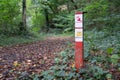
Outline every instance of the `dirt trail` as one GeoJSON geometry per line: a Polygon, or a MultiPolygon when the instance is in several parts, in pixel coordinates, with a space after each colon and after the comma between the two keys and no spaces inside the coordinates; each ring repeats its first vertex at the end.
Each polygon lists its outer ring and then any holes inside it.
{"type": "Polygon", "coordinates": [[[70,37],[63,37],[57,38],[59,37],[49,37],[49,38],[43,41],[36,42],[27,44],[16,45],[14,46],[4,47],[0,48],[0,80],[2,79],[6,79],[11,80],[18,76],[23,72],[25,72],[29,74],[40,73],[41,71],[49,69],[49,67],[53,65],[54,63],[55,54],[53,54],[61,51],[65,49],[66,47],[67,49],[68,43],[72,43],[74,42],[74,38],[70,37]]]}

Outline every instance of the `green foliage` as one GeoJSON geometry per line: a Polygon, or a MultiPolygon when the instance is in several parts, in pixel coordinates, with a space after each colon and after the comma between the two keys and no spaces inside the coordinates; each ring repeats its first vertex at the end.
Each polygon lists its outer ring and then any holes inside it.
{"type": "MultiPolygon", "coordinates": [[[[120,59],[119,51],[120,53],[119,45],[120,41],[119,40],[119,33],[114,32],[113,31],[112,36],[110,32],[105,30],[101,31],[98,31],[95,29],[91,31],[85,31],[84,36],[85,34],[84,41],[84,49],[85,55],[84,53],[86,63],[84,68],[79,70],[77,73],[76,70],[73,65],[75,65],[74,62],[74,49],[69,48],[64,51],[62,51],[54,61],[55,65],[50,68],[50,70],[44,71],[43,71],[41,75],[37,76],[33,76],[32,78],[34,79],[47,80],[55,80],[53,79],[60,80],[80,80],[78,79],[85,80],[99,80],[114,79],[114,75],[111,74],[110,70],[114,68],[115,66],[116,70],[119,70],[120,64],[118,63],[120,59]]],[[[71,46],[70,43],[69,45],[71,46]]]]}
{"type": "MultiPolygon", "coordinates": [[[[102,28],[108,29],[112,32],[113,30],[117,30],[115,31],[119,30],[119,23],[120,25],[119,18],[120,18],[119,15],[119,11],[116,6],[116,9],[115,9],[115,5],[117,4],[113,4],[107,0],[106,1],[102,0],[100,0],[94,1],[96,0],[90,1],[82,1],[84,0],[79,1],[80,3],[81,1],[81,4],[77,3],[78,2],[77,0],[76,0],[75,4],[76,2],[79,6],[78,11],[87,11],[88,13],[83,15],[85,15],[85,29],[87,29],[91,28],[91,29],[95,28],[99,30],[104,29],[102,28]],[[112,12],[113,8],[115,11],[117,9],[118,11],[112,12]],[[111,8],[110,5],[114,6],[114,7],[111,8]],[[115,26],[117,27],[113,29],[114,26],[115,26]]],[[[59,14],[55,17],[53,18],[54,26],[57,28],[62,28],[64,32],[66,32],[73,31],[74,25],[74,13],[72,11],[68,14],[67,14],[64,12],[60,14],[59,14]]],[[[118,2],[119,4],[119,1],[118,2]]]]}
{"type": "Polygon", "coordinates": [[[106,78],[107,77],[103,77],[108,74],[108,72],[103,70],[101,67],[94,65],[86,65],[86,68],[78,70],[80,71],[78,72],[76,72],[76,69],[69,66],[71,65],[67,64],[73,59],[73,50],[70,50],[71,49],[61,52],[61,59],[60,57],[59,61],[57,57],[57,62],[55,63],[58,63],[54,66],[52,66],[50,70],[43,72],[41,76],[43,76],[42,80],[51,80],[55,79],[64,80],[76,80],[80,79],[89,80],[100,80],[98,79],[105,80],[106,78]],[[72,51],[72,53],[70,52],[72,51]]]}
{"type": "Polygon", "coordinates": [[[0,35],[0,42],[1,40],[0,45],[1,46],[7,46],[20,44],[33,42],[37,41],[42,40],[45,38],[45,34],[40,33],[42,34],[37,34],[33,33],[28,35],[23,35],[19,36],[21,35],[17,36],[10,36],[4,35],[0,35]],[[33,34],[34,34],[34,35],[33,36],[33,34]],[[44,35],[44,36],[43,37],[43,35],[44,35]],[[13,44],[13,42],[14,42],[14,43],[13,44]]]}
{"type": "Polygon", "coordinates": [[[74,27],[74,22],[73,24],[74,20],[74,14],[72,13],[66,16],[64,15],[59,15],[54,18],[53,19],[54,25],[56,28],[60,28],[64,31],[62,32],[68,32],[73,31],[74,27]]]}
{"type": "MultiPolygon", "coordinates": [[[[73,56],[72,54],[71,58],[68,57],[69,52],[71,54],[73,53],[71,53],[68,51],[72,49],[70,49],[63,52],[61,52],[61,56],[63,57],[57,58],[55,59],[56,63],[57,64],[50,69],[50,70],[43,72],[42,77],[43,75],[43,80],[48,80],[49,78],[53,79],[70,80],[75,80],[73,79],[78,80],[78,79],[91,80],[102,80],[111,79],[113,78],[114,80],[113,75],[106,69],[111,68],[108,66],[114,64],[114,68],[115,67],[119,68],[119,64],[117,64],[120,59],[119,56],[119,54],[115,54],[115,53],[119,53],[120,51],[116,52],[116,47],[114,45],[119,44],[119,42],[116,42],[110,47],[111,44],[107,44],[111,42],[110,40],[112,39],[110,35],[109,36],[109,32],[99,31],[99,32],[95,30],[87,32],[85,32],[85,33],[85,57],[86,55],[85,60],[87,61],[87,65],[86,63],[85,68],[81,69],[80,69],[78,73],[75,72],[77,71],[73,68],[69,69],[70,67],[67,63],[72,62],[71,60],[73,56]],[[107,42],[103,42],[107,40],[108,40],[107,42]],[[108,54],[104,53],[107,52],[108,54]],[[67,70],[68,68],[69,70],[67,70]]],[[[116,34],[116,32],[114,37],[116,41],[117,38],[116,34]]]]}
{"type": "Polygon", "coordinates": [[[113,54],[111,57],[111,61],[113,64],[117,64],[120,58],[117,54],[113,54]]]}
{"type": "Polygon", "coordinates": [[[106,75],[107,79],[111,79],[112,77],[112,75],[110,74],[108,74],[106,75]]]}
{"type": "Polygon", "coordinates": [[[112,48],[108,48],[107,51],[108,54],[112,54],[114,49],[112,48]]]}
{"type": "Polygon", "coordinates": [[[90,4],[85,7],[84,10],[88,12],[89,13],[85,14],[85,23],[87,24],[84,24],[88,27],[97,27],[99,29],[103,28],[105,25],[105,24],[104,20],[105,22],[104,17],[106,17],[108,14],[108,8],[109,4],[108,6],[109,3],[108,2],[103,0],[98,0],[100,1],[94,1],[90,4]]]}
{"type": "Polygon", "coordinates": [[[88,12],[88,14],[86,14],[86,18],[91,19],[89,20],[94,19],[95,19],[99,17],[105,17],[107,14],[108,5],[106,3],[108,2],[104,1],[100,1],[102,0],[98,1],[95,1],[90,4],[87,6],[86,6],[84,10],[88,12]]]}
{"type": "MultiPolygon", "coordinates": [[[[107,1],[101,0],[92,0],[88,1],[82,0],[81,1],[77,0],[73,0],[73,3],[72,0],[35,0],[26,0],[27,2],[27,19],[28,33],[30,29],[30,31],[39,32],[43,28],[47,29],[53,27],[56,29],[60,28],[63,30],[56,30],[56,32],[61,32],[59,31],[65,32],[69,32],[74,30],[74,14],[75,6],[77,6],[79,12],[80,11],[86,11],[89,13],[85,14],[85,26],[87,26],[88,27],[84,29],[96,27],[99,30],[103,28],[109,29],[112,33],[113,28],[117,31],[119,30],[120,18],[119,11],[120,13],[119,6],[120,1],[118,0],[105,0],[107,1]],[[47,22],[46,19],[45,11],[47,11],[47,14],[49,19],[47,22]],[[67,9],[63,10],[61,9],[65,8],[67,9]],[[115,25],[115,29],[114,27],[115,25]],[[47,25],[48,24],[50,25],[47,25]]],[[[11,1],[5,0],[1,0],[0,3],[0,25],[0,33],[5,34],[10,34],[15,35],[20,33],[19,30],[19,25],[22,20],[22,11],[21,13],[22,7],[22,0],[15,0],[11,1]]]]}
{"type": "Polygon", "coordinates": [[[102,77],[108,73],[108,72],[103,70],[101,67],[97,66],[93,65],[95,66],[91,66],[89,65],[84,69],[80,70],[80,73],[83,74],[83,79],[87,80],[91,79],[92,80],[100,80],[98,79],[105,80],[106,78],[107,77],[102,77]],[[87,74],[86,75],[86,73],[87,73],[87,74]],[[92,73],[92,74],[91,75],[91,73],[92,73]]]}
{"type": "Polygon", "coordinates": [[[20,75],[20,77],[16,80],[32,80],[30,75],[26,72],[22,72],[20,75]]]}
{"type": "Polygon", "coordinates": [[[44,25],[45,27],[45,19],[44,15],[39,13],[40,14],[34,14],[32,18],[32,25],[31,30],[35,32],[40,32],[41,29],[44,25]]]}
{"type": "Polygon", "coordinates": [[[10,36],[5,35],[1,34],[0,37],[0,42],[1,40],[0,45],[1,46],[8,46],[21,44],[35,42],[37,41],[44,40],[44,39],[52,36],[53,37],[59,37],[57,36],[62,37],[66,37],[64,36],[68,37],[66,36],[72,36],[74,35],[70,33],[68,34],[58,34],[50,33],[52,34],[48,33],[49,34],[44,33],[40,33],[40,34],[33,32],[30,33],[26,35],[22,35],[10,36]],[[13,44],[13,42],[14,42],[14,43],[13,44]]]}
{"type": "Polygon", "coordinates": [[[19,3],[19,0],[11,0],[13,1],[5,0],[1,0],[0,3],[0,13],[1,11],[0,16],[0,33],[3,34],[13,34],[17,32],[14,30],[18,30],[19,29],[15,26],[17,26],[19,22],[16,22],[16,20],[20,21],[18,19],[20,18],[18,18],[20,11],[19,12],[20,8],[18,1],[19,3]]]}
{"type": "Polygon", "coordinates": [[[119,48],[120,44],[119,46],[120,40],[119,39],[120,35],[119,37],[119,32],[113,31],[115,32],[110,33],[112,32],[105,30],[101,31],[103,30],[99,31],[98,31],[95,29],[91,31],[86,31],[84,34],[84,39],[85,37],[84,41],[85,39],[85,44],[86,44],[90,47],[88,48],[103,50],[109,53],[115,53],[119,53],[119,48]],[[110,51],[111,49],[111,52],[110,51]]]}
{"type": "Polygon", "coordinates": [[[109,68],[108,64],[109,65],[113,65],[112,66],[117,68],[118,70],[119,66],[119,62],[120,58],[119,52],[120,54],[119,45],[120,47],[119,43],[120,43],[119,37],[120,37],[116,31],[114,31],[111,33],[112,32],[105,30],[101,31],[97,31],[96,29],[91,31],[87,31],[83,34],[85,35],[84,40],[85,40],[84,42],[85,52],[84,50],[85,56],[87,53],[87,57],[85,57],[85,61],[86,60],[91,63],[99,65],[104,65],[104,68],[109,68]]]}

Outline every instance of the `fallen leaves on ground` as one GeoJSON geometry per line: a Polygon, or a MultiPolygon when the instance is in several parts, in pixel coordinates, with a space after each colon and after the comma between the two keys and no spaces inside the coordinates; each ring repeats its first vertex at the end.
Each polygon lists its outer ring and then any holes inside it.
{"type": "Polygon", "coordinates": [[[42,71],[47,70],[51,67],[50,66],[54,65],[54,59],[56,55],[56,54],[53,53],[57,53],[67,48],[69,42],[72,43],[74,42],[74,38],[69,37],[65,37],[63,38],[49,38],[43,41],[36,42],[28,44],[23,44],[11,46],[5,47],[0,47],[0,79],[5,80],[3,79],[8,80],[13,80],[18,77],[21,73],[25,72],[27,74],[33,74],[40,73],[42,71]]]}

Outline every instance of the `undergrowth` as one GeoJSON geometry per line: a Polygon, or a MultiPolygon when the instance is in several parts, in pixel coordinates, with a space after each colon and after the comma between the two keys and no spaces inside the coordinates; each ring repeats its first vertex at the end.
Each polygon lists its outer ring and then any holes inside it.
{"type": "Polygon", "coordinates": [[[119,32],[114,32],[110,34],[109,32],[105,30],[101,31],[91,30],[93,31],[86,31],[84,35],[85,36],[84,39],[84,55],[85,67],[77,72],[76,71],[74,61],[74,49],[68,49],[60,53],[60,57],[55,59],[56,64],[54,65],[56,66],[51,67],[50,70],[46,71],[42,73],[42,80],[119,80],[119,75],[116,75],[116,73],[120,72],[120,54],[119,56],[120,51],[120,47],[119,42],[120,44],[119,36],[120,38],[119,32]]]}
{"type": "MultiPolygon", "coordinates": [[[[93,31],[86,31],[84,35],[84,57],[85,67],[81,69],[80,68],[78,72],[76,72],[74,58],[74,50],[73,48],[69,48],[64,51],[63,50],[60,54],[59,53],[57,58],[55,58],[55,65],[50,68],[49,70],[45,71],[44,70],[41,74],[35,75],[35,74],[30,77],[31,78],[34,80],[118,80],[120,79],[119,75],[120,77],[120,48],[120,37],[119,32],[117,32],[109,33],[109,32],[105,30],[101,31],[91,30],[93,31]]],[[[22,78],[18,78],[18,80],[24,79],[24,77],[20,77],[22,78]]]]}
{"type": "Polygon", "coordinates": [[[0,46],[8,46],[20,44],[33,42],[41,40],[45,39],[44,38],[42,35],[42,34],[38,35],[33,35],[35,36],[31,35],[33,36],[29,35],[23,35],[25,36],[21,35],[17,36],[18,35],[13,36],[1,35],[0,36],[0,46]]]}
{"type": "Polygon", "coordinates": [[[16,36],[18,35],[12,36],[10,36],[1,34],[0,37],[0,46],[9,46],[13,45],[24,44],[33,42],[40,41],[44,40],[49,37],[60,37],[69,36],[73,36],[72,33],[67,33],[69,34],[64,33],[60,34],[50,33],[45,34],[47,33],[39,33],[41,34],[35,33],[33,33],[29,35],[20,35],[16,36]]]}
{"type": "Polygon", "coordinates": [[[117,71],[120,72],[120,62],[119,64],[120,58],[120,44],[119,46],[120,41],[120,37],[119,32],[115,32],[111,33],[110,32],[106,30],[100,31],[93,30],[91,31],[86,31],[84,34],[84,50],[85,64],[85,68],[79,70],[79,72],[76,72],[76,70],[74,66],[74,50],[70,49],[68,49],[60,53],[61,55],[61,57],[55,59],[56,63],[56,65],[54,66],[49,70],[42,73],[43,79],[44,80],[78,80],[107,80],[105,79],[112,80],[118,80],[118,76],[120,75],[115,75],[115,74],[117,71]]]}

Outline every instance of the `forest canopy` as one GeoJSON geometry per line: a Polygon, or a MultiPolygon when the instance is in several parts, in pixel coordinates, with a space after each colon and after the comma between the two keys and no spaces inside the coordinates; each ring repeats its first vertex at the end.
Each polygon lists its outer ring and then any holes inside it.
{"type": "Polygon", "coordinates": [[[99,30],[105,28],[112,30],[113,26],[115,29],[116,30],[118,30],[120,21],[120,14],[119,16],[120,10],[120,1],[118,0],[1,0],[0,3],[0,34],[11,35],[19,35],[23,33],[35,32],[40,33],[41,31],[48,32],[55,32],[53,31],[62,32],[66,32],[73,31],[74,29],[74,15],[75,11],[86,11],[89,13],[85,14],[85,29],[91,29],[96,28],[99,30]]]}

